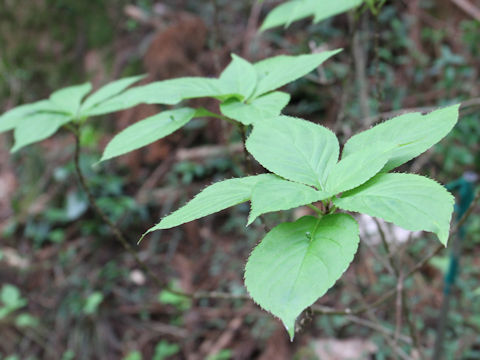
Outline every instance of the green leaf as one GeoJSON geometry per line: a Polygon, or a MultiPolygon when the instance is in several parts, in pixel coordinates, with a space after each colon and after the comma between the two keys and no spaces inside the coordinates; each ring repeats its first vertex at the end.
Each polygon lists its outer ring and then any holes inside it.
{"type": "Polygon", "coordinates": [[[330,51],[326,51],[319,53],[295,56],[281,55],[263,60],[254,64],[257,74],[258,80],[257,87],[253,96],[255,98],[270,91],[275,90],[309,73],[321,65],[325,61],[343,50],[340,49],[330,51]]]}
{"type": "Polygon", "coordinates": [[[195,109],[189,108],[183,108],[167,111],[165,111],[140,121],[126,128],[114,137],[107,145],[100,161],[104,161],[130,152],[150,144],[172,133],[182,127],[192,119],[195,115],[195,109]]]}
{"type": "Polygon", "coordinates": [[[173,105],[178,103],[182,100],[178,93],[174,89],[170,92],[165,82],[155,82],[142,86],[137,86],[127,90],[91,108],[84,111],[82,115],[89,116],[95,116],[102,115],[123,110],[142,104],[158,104],[173,105]]]}
{"type": "Polygon", "coordinates": [[[43,113],[39,112],[21,120],[15,128],[14,133],[14,137],[15,141],[14,146],[11,150],[11,152],[15,152],[24,147],[33,143],[38,142],[47,138],[54,134],[61,126],[72,120],[72,117],[65,114],[55,113],[43,113]]]}
{"type": "Polygon", "coordinates": [[[308,17],[313,16],[316,8],[319,7],[319,2],[316,0],[295,0],[293,1],[288,1],[279,5],[269,12],[262,25],[259,31],[264,31],[275,27],[284,25],[289,26],[291,22],[308,17]]]}
{"type": "Polygon", "coordinates": [[[29,328],[37,327],[39,324],[39,320],[35,317],[29,314],[23,313],[25,314],[20,314],[16,317],[15,321],[15,325],[20,328],[24,328],[31,327],[29,328]]]}
{"type": "Polygon", "coordinates": [[[241,97],[241,95],[235,93],[230,89],[224,88],[223,83],[219,79],[202,77],[185,77],[183,78],[173,79],[151,84],[149,85],[153,85],[157,84],[157,88],[153,87],[147,97],[147,103],[155,104],[158,103],[163,104],[162,100],[167,93],[176,98],[177,103],[181,100],[204,97],[214,97],[222,99],[232,96],[236,96],[241,97]]]}
{"type": "Polygon", "coordinates": [[[180,346],[177,344],[173,343],[169,343],[169,342],[165,340],[161,340],[155,347],[154,355],[153,356],[152,360],[165,360],[171,356],[172,356],[180,352],[180,346]]]}
{"type": "Polygon", "coordinates": [[[92,315],[96,313],[97,312],[100,305],[103,301],[104,299],[104,295],[99,291],[94,291],[94,292],[90,294],[87,298],[83,307],[83,313],[87,315],[92,315]]]}
{"type": "Polygon", "coordinates": [[[290,99],[290,95],[282,92],[273,92],[257,98],[248,103],[241,102],[235,99],[230,99],[220,105],[221,112],[226,116],[240,122],[245,125],[249,125],[259,121],[264,121],[279,115],[281,111],[288,103],[290,99]]]}
{"type": "Polygon", "coordinates": [[[335,134],[328,129],[319,125],[301,119],[285,116],[281,116],[272,120],[256,123],[253,130],[246,143],[246,147],[259,163],[272,172],[287,179],[316,187],[321,190],[325,190],[325,182],[329,173],[338,161],[339,145],[335,134]]]}
{"type": "Polygon", "coordinates": [[[392,151],[391,157],[385,166],[384,171],[388,171],[397,167],[421,154],[438,142],[450,132],[458,120],[459,110],[459,105],[455,105],[437,110],[425,115],[418,112],[405,114],[394,118],[365,131],[351,137],[344,146],[343,153],[346,156],[357,152],[379,141],[388,142],[399,146],[398,148],[392,151]]]}
{"type": "Polygon", "coordinates": [[[85,83],[85,84],[67,87],[59,90],[51,94],[50,99],[51,102],[56,105],[59,111],[62,111],[70,114],[76,116],[79,110],[82,99],[91,91],[92,87],[90,83],[85,83]]]}
{"type": "Polygon", "coordinates": [[[219,79],[221,89],[222,87],[224,93],[237,94],[241,95],[239,100],[248,99],[256,87],[257,77],[256,71],[252,64],[240,57],[232,53],[232,60],[225,70],[222,73],[219,79]]]}
{"type": "Polygon", "coordinates": [[[16,286],[10,284],[6,284],[2,286],[0,293],[0,300],[3,304],[5,306],[11,308],[18,308],[20,303],[22,307],[24,303],[21,297],[21,294],[19,290],[16,286]]]}
{"type": "Polygon", "coordinates": [[[220,211],[227,208],[250,200],[253,188],[256,183],[264,178],[274,176],[270,174],[263,174],[261,175],[251,176],[243,178],[231,179],[219,182],[211,185],[206,188],[181,208],[161,220],[160,223],[148,230],[144,235],[156,230],[171,228],[220,211]]]}
{"type": "Polygon", "coordinates": [[[84,102],[81,107],[81,112],[89,109],[109,99],[114,96],[119,94],[126,89],[141,79],[145,77],[145,75],[139,75],[125,78],[117,80],[107,84],[99,89],[87,98],[84,102]]]}
{"type": "Polygon", "coordinates": [[[322,1],[314,0],[294,0],[283,3],[272,10],[267,16],[260,30],[264,31],[271,28],[283,25],[288,26],[293,22],[298,20],[312,16],[315,16],[314,21],[315,23],[349,10],[363,3],[363,0],[326,0],[322,1]]]}
{"type": "Polygon", "coordinates": [[[362,4],[365,0],[328,0],[330,1],[325,1],[321,3],[321,5],[316,8],[314,12],[314,23],[317,23],[331,17],[347,11],[356,7],[362,4]]]}
{"type": "Polygon", "coordinates": [[[86,112],[89,116],[93,116],[105,114],[126,109],[143,103],[148,104],[156,104],[175,105],[185,99],[204,97],[212,97],[225,98],[236,95],[223,90],[219,79],[198,77],[185,77],[180,78],[156,82],[142,86],[137,86],[122,93],[92,108],[86,112]]]}
{"type": "Polygon", "coordinates": [[[19,290],[16,286],[9,284],[4,284],[0,290],[0,321],[15,311],[27,305],[27,300],[21,297],[21,294],[19,290]]]}
{"type": "Polygon", "coordinates": [[[260,181],[254,186],[251,201],[251,210],[248,221],[247,226],[253,222],[257,217],[265,213],[289,209],[308,204],[328,198],[330,194],[316,190],[308,186],[301,184],[288,181],[276,176],[271,176],[260,181]]]}
{"type": "Polygon", "coordinates": [[[283,223],[271,230],[257,247],[253,251],[246,265],[245,276],[245,283],[248,291],[256,303],[282,320],[292,339],[295,331],[294,327],[296,319],[304,309],[311,305],[331,288],[348,267],[357,250],[359,240],[358,231],[358,225],[352,217],[346,214],[333,214],[320,218],[306,216],[292,223],[283,223]]]}
{"type": "Polygon", "coordinates": [[[158,296],[158,301],[163,304],[174,305],[178,310],[185,311],[191,308],[192,304],[191,299],[183,295],[180,295],[167,289],[163,289],[158,296]]]}
{"type": "Polygon", "coordinates": [[[432,180],[419,175],[394,173],[388,174],[381,173],[359,187],[347,192],[340,198],[334,199],[334,204],[345,210],[364,213],[374,217],[378,217],[411,231],[427,231],[435,233],[442,244],[447,245],[451,217],[453,210],[454,198],[444,187],[432,180]]]}
{"type": "Polygon", "coordinates": [[[126,109],[143,103],[148,104],[159,104],[172,105],[177,104],[183,100],[202,97],[213,97],[223,101],[229,98],[234,97],[240,100],[247,98],[255,98],[295,80],[311,71],[340,50],[335,50],[316,54],[296,56],[279,56],[262,61],[252,66],[249,62],[232,54],[233,59],[229,66],[224,70],[219,79],[202,77],[186,77],[156,82],[142,86],[136,86],[110,98],[82,112],[83,116],[96,116],[126,109]],[[256,89],[257,77],[261,78],[256,89]],[[255,92],[254,96],[250,95],[255,92]]]}
{"type": "Polygon", "coordinates": [[[44,111],[48,111],[55,112],[58,108],[48,100],[41,100],[36,102],[28,104],[21,105],[14,108],[8,111],[1,116],[0,117],[0,133],[6,131],[13,130],[20,121],[29,116],[37,112],[44,111]]]}
{"type": "Polygon", "coordinates": [[[381,141],[369,145],[369,147],[345,157],[334,166],[327,179],[326,184],[326,190],[331,193],[335,194],[352,189],[362,184],[377,174],[382,169],[389,159],[392,151],[396,146],[381,141]]]}
{"type": "Polygon", "coordinates": [[[142,354],[140,351],[136,350],[128,353],[122,360],[143,360],[142,354]]]}

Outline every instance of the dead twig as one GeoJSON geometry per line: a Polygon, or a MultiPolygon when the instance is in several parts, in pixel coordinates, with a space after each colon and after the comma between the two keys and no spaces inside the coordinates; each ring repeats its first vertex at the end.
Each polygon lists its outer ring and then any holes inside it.
{"type": "Polygon", "coordinates": [[[477,21],[480,21],[480,9],[469,2],[470,1],[464,0],[451,0],[454,4],[477,21]]]}
{"type": "Polygon", "coordinates": [[[194,160],[198,160],[207,158],[220,156],[226,154],[241,153],[244,149],[243,143],[236,143],[226,146],[203,146],[194,148],[186,149],[181,149],[177,151],[175,158],[178,161],[194,160]]]}
{"type": "Polygon", "coordinates": [[[259,20],[263,3],[263,2],[259,1],[255,1],[251,9],[246,28],[242,46],[242,57],[249,58],[251,47],[252,41],[255,37],[257,33],[259,20]]]}

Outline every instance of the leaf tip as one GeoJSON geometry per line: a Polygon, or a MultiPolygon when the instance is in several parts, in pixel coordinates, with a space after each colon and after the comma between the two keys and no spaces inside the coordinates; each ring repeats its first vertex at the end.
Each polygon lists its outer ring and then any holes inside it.
{"type": "Polygon", "coordinates": [[[282,320],[282,322],[289,336],[290,341],[293,342],[295,334],[295,319],[291,324],[289,320],[288,323],[282,320]]]}
{"type": "Polygon", "coordinates": [[[21,146],[19,146],[16,144],[10,149],[10,153],[13,154],[15,153],[23,147],[21,146]]]}
{"type": "Polygon", "coordinates": [[[152,227],[145,232],[144,232],[140,238],[137,243],[137,245],[140,244],[143,239],[150,233],[157,230],[161,230],[162,228],[158,226],[162,223],[160,223],[152,227]]]}
{"type": "Polygon", "coordinates": [[[448,244],[449,236],[449,232],[444,233],[443,231],[442,233],[438,233],[437,236],[441,244],[446,248],[447,248],[448,244]]]}
{"type": "Polygon", "coordinates": [[[139,245],[145,237],[150,231],[149,229],[147,232],[143,233],[139,240],[137,241],[137,245],[139,245]]]}
{"type": "Polygon", "coordinates": [[[257,218],[258,216],[253,213],[250,213],[246,226],[247,227],[253,223],[257,218]]]}
{"type": "Polygon", "coordinates": [[[91,167],[94,168],[98,168],[100,165],[105,159],[103,157],[101,158],[97,161],[92,164],[91,167]]]}
{"type": "Polygon", "coordinates": [[[345,49],[341,48],[336,48],[338,49],[331,50],[332,56],[337,54],[343,51],[345,49]]]}
{"type": "Polygon", "coordinates": [[[271,27],[268,23],[268,17],[267,17],[260,27],[258,31],[260,33],[262,33],[271,28],[271,27]]]}

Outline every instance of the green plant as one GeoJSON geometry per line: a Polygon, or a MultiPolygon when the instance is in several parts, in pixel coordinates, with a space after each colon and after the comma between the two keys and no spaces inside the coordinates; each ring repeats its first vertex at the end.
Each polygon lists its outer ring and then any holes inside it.
{"type": "Polygon", "coordinates": [[[22,308],[27,305],[27,300],[21,297],[21,294],[19,290],[16,286],[10,284],[6,284],[1,287],[0,293],[0,321],[8,316],[14,312],[22,308]]]}
{"type": "MultiPolygon", "coordinates": [[[[0,322],[6,320],[8,321],[14,313],[26,306],[29,302],[24,298],[22,297],[20,291],[16,286],[9,284],[4,284],[0,290],[0,322]]],[[[38,325],[38,319],[31,315],[27,313],[20,313],[16,315],[13,321],[17,328],[21,328],[34,327],[38,325]]]]}
{"type": "Polygon", "coordinates": [[[180,289],[175,285],[171,285],[169,288],[173,290],[162,290],[158,296],[158,300],[160,303],[173,306],[179,310],[183,311],[187,310],[191,308],[191,299],[179,294],[180,289]]]}
{"type": "Polygon", "coordinates": [[[141,102],[175,104],[186,98],[211,96],[221,100],[221,116],[202,109],[183,108],[166,111],[132,125],[113,138],[106,148],[101,160],[110,159],[146,145],[178,129],[194,117],[208,115],[254,127],[245,145],[258,162],[273,173],[226,180],[209,186],[185,206],[168,216],[147,232],[174,227],[246,201],[252,201],[248,225],[262,214],[308,205],[315,210],[317,216],[306,216],[292,223],[280,224],[267,234],[251,255],[246,265],[245,282],[250,295],[260,305],[281,319],[293,339],[295,321],[299,314],[325,293],[341,276],[353,258],[358,246],[358,225],[350,215],[336,212],[337,208],[376,216],[408,229],[434,232],[446,246],[454,198],[439,184],[422,176],[388,172],[422,153],[439,141],[453,128],[458,118],[458,104],[425,115],[414,113],[402,115],[354,136],[346,143],[339,162],[340,147],[336,136],[327,128],[296,118],[278,115],[289,99],[287,94],[275,91],[279,87],[307,73],[339,51],[335,50],[312,55],[274,57],[253,65],[236,55],[218,79],[202,78],[181,78],[125,89],[140,78],[134,77],[113,82],[82,101],[91,88],[89,84],[67,88],[54,93],[50,99],[12,109],[0,118],[0,127],[4,130],[14,129],[15,143],[12,152],[52,134],[62,125],[72,124],[77,135],[87,117],[111,112],[133,106],[141,102]],[[314,206],[319,201],[321,208],[314,206]]]}
{"type": "Polygon", "coordinates": [[[317,216],[306,216],[292,223],[283,223],[271,230],[251,254],[245,269],[245,284],[252,298],[262,307],[280,318],[293,338],[295,321],[299,314],[325,293],[341,276],[353,259],[359,242],[357,222],[349,215],[335,212],[337,208],[378,217],[412,231],[424,230],[435,233],[442,244],[447,245],[454,199],[446,189],[434,181],[419,175],[388,172],[419,155],[443,138],[457,122],[459,105],[455,105],[423,115],[419,113],[406,114],[385,122],[350,138],[345,145],[339,162],[339,144],[334,134],[328,129],[301,119],[281,116],[255,123],[246,144],[248,150],[256,160],[273,173],[226,180],[209,186],[183,207],[162,219],[160,223],[148,231],[171,228],[246,201],[252,201],[248,225],[262,214],[308,205],[315,210],[317,216]],[[314,207],[314,202],[320,202],[321,208],[314,207]]]}
{"type": "Polygon", "coordinates": [[[13,130],[15,142],[11,152],[15,152],[28,145],[48,138],[63,126],[75,131],[79,130],[89,117],[107,114],[132,107],[141,103],[174,105],[188,99],[204,97],[212,97],[221,101],[221,110],[223,115],[214,114],[204,109],[181,108],[165,111],[136,123],[118,134],[107,146],[100,161],[119,156],[147,145],[170,134],[183,126],[195,117],[214,116],[228,120],[232,119],[244,125],[277,115],[289,100],[289,95],[275,90],[307,74],[341,50],[334,50],[315,54],[292,56],[281,55],[252,64],[233,54],[231,62],[218,79],[197,77],[178,78],[126,89],[142,78],[142,76],[129,77],[108,84],[83,100],[91,90],[91,84],[87,83],[62,89],[52,94],[49,99],[17,107],[0,116],[0,132],[13,130]]]}
{"type": "MultiPolygon", "coordinates": [[[[261,27],[261,30],[265,30],[283,25],[287,28],[292,22],[314,16],[313,22],[317,23],[328,18],[352,9],[360,5],[366,1],[364,0],[347,0],[325,1],[320,2],[316,0],[292,0],[281,4],[275,8],[268,14],[261,27]]],[[[367,0],[366,2],[371,9],[376,9],[374,0],[367,0]]]]}
{"type": "MultiPolygon", "coordinates": [[[[183,207],[163,219],[143,235],[156,230],[171,228],[247,201],[252,202],[248,225],[265,213],[286,210],[306,205],[315,211],[315,216],[305,216],[293,222],[280,224],[270,231],[252,253],[246,265],[245,284],[253,300],[282,320],[292,339],[297,317],[335,284],[354,258],[359,242],[358,225],[353,217],[336,209],[368,214],[396,224],[409,230],[422,230],[435,233],[443,245],[447,244],[454,198],[436,181],[417,175],[389,172],[424,152],[440,140],[451,130],[458,120],[458,104],[426,114],[412,113],[394,118],[350,138],[344,147],[339,161],[340,147],[335,134],[326,128],[301,119],[280,115],[290,96],[277,89],[309,73],[341,50],[334,50],[309,55],[272,57],[253,64],[233,54],[231,62],[218,78],[191,77],[168,80],[129,88],[142,77],[131,77],[115,81],[86,97],[91,90],[89,83],[58,90],[48,99],[15,108],[0,117],[0,131],[13,130],[15,142],[12,152],[51,136],[62,126],[72,131],[76,139],[75,163],[82,187],[87,192],[91,204],[110,226],[127,250],[132,251],[126,240],[98,206],[87,186],[78,163],[81,130],[88,118],[129,108],[140,103],[174,105],[191,98],[210,97],[219,100],[221,115],[199,108],[183,107],[165,111],[136,123],[115,136],[105,149],[100,161],[111,159],[147,145],[172,133],[196,117],[217,117],[252,129],[245,146],[255,159],[271,173],[226,180],[209,186],[183,207]]],[[[341,1],[343,8],[319,14],[318,4],[307,13],[292,12],[287,6],[312,5],[313,1],[293,1],[280,6],[290,14],[285,23],[314,14],[318,20],[359,5],[361,1],[341,1]]],[[[97,293],[83,312],[94,313],[102,300],[101,294],[97,293]]],[[[163,291],[160,301],[179,305],[177,294],[163,291]]]]}
{"type": "Polygon", "coordinates": [[[136,350],[128,353],[123,359],[124,360],[142,360],[143,358],[141,352],[137,350],[136,350]]]}
{"type": "Polygon", "coordinates": [[[153,357],[153,360],[164,360],[176,354],[180,351],[180,349],[179,345],[171,343],[165,340],[162,340],[156,345],[155,350],[153,357]]]}
{"type": "Polygon", "coordinates": [[[211,355],[208,357],[207,356],[207,360],[228,360],[232,358],[232,354],[231,350],[227,349],[220,350],[217,354],[211,355]]]}
{"type": "Polygon", "coordinates": [[[98,291],[95,291],[86,298],[84,307],[83,308],[83,313],[87,315],[92,315],[96,313],[97,312],[100,305],[104,299],[104,297],[102,293],[98,291]]]}

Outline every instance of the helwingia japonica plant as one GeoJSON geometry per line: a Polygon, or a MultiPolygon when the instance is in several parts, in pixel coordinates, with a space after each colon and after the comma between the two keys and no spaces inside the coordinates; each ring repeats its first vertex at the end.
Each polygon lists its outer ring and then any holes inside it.
{"type": "Polygon", "coordinates": [[[235,55],[218,78],[187,77],[134,86],[141,77],[130,77],[113,82],[92,93],[90,83],[58,90],[47,99],[14,108],[0,117],[0,132],[13,130],[15,142],[12,151],[47,138],[64,125],[78,134],[88,118],[125,109],[142,103],[176,105],[187,99],[211,96],[219,101],[221,114],[214,114],[202,108],[179,107],[165,111],[131,125],[113,138],[104,151],[101,160],[111,159],[147,145],[175,131],[196,117],[213,116],[238,122],[252,128],[245,147],[269,173],[222,181],[209,186],[184,206],[166,217],[148,231],[171,228],[250,200],[251,206],[248,225],[263,214],[308,205],[316,210],[316,215],[303,217],[294,222],[280,224],[270,231],[250,255],[245,270],[245,282],[248,292],[259,305],[281,319],[293,339],[296,318],[336,283],[354,258],[359,242],[358,225],[352,215],[339,211],[358,212],[381,218],[413,231],[423,230],[434,233],[443,244],[447,243],[454,198],[436,181],[417,175],[388,172],[422,153],[439,141],[452,129],[458,118],[458,105],[443,108],[426,115],[415,113],[402,115],[354,136],[344,145],[341,157],[339,143],[334,133],[322,126],[300,119],[280,115],[291,97],[277,89],[307,74],[341,50],[333,50],[316,54],[272,57],[253,64],[235,55]]]}
{"type": "MultiPolygon", "coordinates": [[[[274,27],[283,26],[288,27],[292,22],[306,18],[313,17],[313,22],[317,23],[328,18],[342,13],[360,6],[366,0],[291,0],[283,3],[274,8],[266,17],[261,27],[261,30],[267,30],[274,27]]],[[[371,0],[366,2],[371,2],[371,0]]]]}
{"type": "Polygon", "coordinates": [[[206,97],[212,97],[219,101],[222,114],[214,114],[202,108],[196,109],[185,107],[168,110],[142,120],[127,128],[112,139],[105,149],[101,161],[116,157],[150,144],[174,132],[196,117],[215,116],[236,121],[248,126],[255,120],[261,120],[278,115],[290,100],[290,96],[286,93],[275,90],[309,73],[331,57],[342,50],[339,49],[320,53],[294,56],[280,55],[252,64],[238,56],[232,54],[232,60],[218,78],[194,77],[185,77],[151,83],[146,85],[130,87],[143,77],[138,76],[121,79],[110,83],[88,96],[92,89],[91,83],[69,87],[56,91],[47,99],[17,107],[0,116],[0,133],[13,129],[15,142],[11,152],[17,151],[23,147],[48,138],[63,126],[80,126],[90,117],[103,115],[132,107],[142,103],[153,104],[176,105],[187,99],[206,97]]]}
{"type": "Polygon", "coordinates": [[[226,180],[207,187],[183,207],[164,218],[147,232],[173,227],[247,201],[252,204],[248,224],[264,213],[291,209],[299,206],[321,204],[314,216],[305,216],[293,222],[282,223],[271,230],[252,252],[245,267],[245,285],[253,300],[266,310],[281,319],[293,339],[295,328],[295,322],[298,316],[331,288],[349,266],[357,250],[359,239],[358,224],[352,216],[339,210],[362,213],[383,219],[413,231],[426,231],[434,233],[442,244],[447,245],[454,198],[442,185],[431,179],[415,174],[389,172],[424,152],[440,140],[451,130],[458,120],[459,104],[434,111],[426,115],[411,113],[397,117],[351,137],[345,144],[340,158],[340,146],[335,134],[325,127],[301,119],[284,116],[277,116],[253,122],[253,129],[246,143],[247,149],[261,165],[272,173],[226,180]]]}

